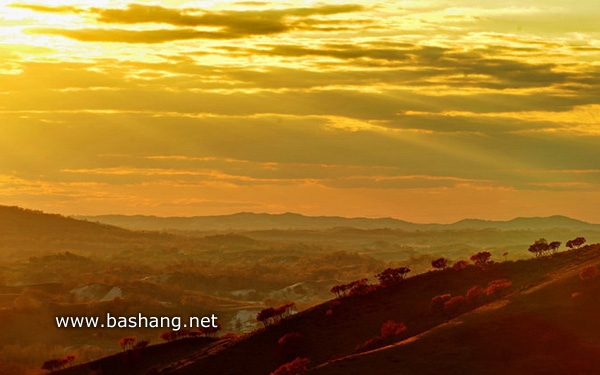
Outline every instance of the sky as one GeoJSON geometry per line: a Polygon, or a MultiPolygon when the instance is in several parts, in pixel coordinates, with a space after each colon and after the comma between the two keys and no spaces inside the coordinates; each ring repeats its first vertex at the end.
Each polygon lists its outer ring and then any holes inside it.
{"type": "Polygon", "coordinates": [[[218,215],[239,212],[297,213],[357,217],[393,217],[416,222],[451,222],[466,218],[505,220],[520,216],[566,215],[595,223],[600,223],[600,10],[596,0],[528,0],[284,1],[235,1],[9,0],[0,2],[0,203],[68,215],[135,214],[166,216],[218,215]]]}

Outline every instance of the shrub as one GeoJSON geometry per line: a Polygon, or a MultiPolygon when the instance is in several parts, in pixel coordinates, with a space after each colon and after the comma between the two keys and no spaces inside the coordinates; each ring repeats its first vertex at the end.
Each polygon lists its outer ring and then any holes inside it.
{"type": "Polygon", "coordinates": [[[75,357],[74,355],[70,355],[65,357],[57,359],[52,359],[44,362],[41,368],[41,369],[50,371],[51,372],[62,369],[63,368],[68,364],[70,364],[74,361],[75,357]]]}
{"type": "Polygon", "coordinates": [[[477,305],[483,302],[483,298],[485,294],[485,289],[480,286],[474,286],[468,290],[466,294],[467,301],[471,304],[476,305],[477,305]]]}
{"type": "Polygon", "coordinates": [[[440,313],[440,314],[444,312],[444,306],[445,302],[451,298],[451,294],[444,294],[435,296],[431,299],[430,306],[430,310],[434,313],[440,313]]]}
{"type": "Polygon", "coordinates": [[[452,268],[455,270],[462,270],[467,268],[469,264],[468,262],[464,260],[460,260],[454,264],[452,268]]]}
{"type": "Polygon", "coordinates": [[[399,323],[389,320],[382,324],[380,331],[380,335],[374,337],[367,340],[363,343],[356,346],[355,351],[358,352],[362,352],[372,350],[383,346],[388,345],[396,341],[402,333],[408,329],[404,323],[399,323]]]}
{"type": "Polygon", "coordinates": [[[456,316],[460,314],[466,310],[467,300],[463,295],[459,296],[453,297],[447,300],[444,304],[444,311],[447,316],[456,316]]]}
{"type": "Polygon", "coordinates": [[[404,323],[398,323],[391,320],[389,320],[384,323],[383,324],[380,329],[380,333],[381,337],[385,338],[389,338],[398,336],[402,333],[408,329],[404,323]]]}
{"type": "Polygon", "coordinates": [[[272,375],[297,375],[301,374],[307,370],[310,363],[310,359],[302,357],[298,357],[292,361],[282,365],[274,371],[269,374],[272,375]]]}
{"type": "Polygon", "coordinates": [[[135,343],[136,339],[136,337],[134,336],[130,336],[128,337],[124,337],[119,340],[119,344],[123,350],[127,350],[132,349],[135,343]]]}
{"type": "Polygon", "coordinates": [[[436,269],[446,269],[448,266],[448,259],[442,257],[434,260],[431,263],[432,267],[436,269]]]}
{"type": "Polygon", "coordinates": [[[507,279],[498,279],[496,280],[490,281],[485,289],[485,294],[488,296],[500,296],[505,290],[511,286],[512,286],[512,282],[507,279]]]}

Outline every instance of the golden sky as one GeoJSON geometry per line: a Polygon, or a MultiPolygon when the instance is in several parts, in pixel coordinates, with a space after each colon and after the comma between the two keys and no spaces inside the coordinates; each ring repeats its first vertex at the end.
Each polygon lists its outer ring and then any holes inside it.
{"type": "Polygon", "coordinates": [[[375,217],[390,216],[417,222],[449,222],[469,217],[493,219],[560,214],[600,223],[600,10],[597,0],[531,0],[283,1],[227,1],[11,0],[0,2],[0,203],[66,214],[147,214],[175,216],[228,214],[241,211],[375,217]]]}

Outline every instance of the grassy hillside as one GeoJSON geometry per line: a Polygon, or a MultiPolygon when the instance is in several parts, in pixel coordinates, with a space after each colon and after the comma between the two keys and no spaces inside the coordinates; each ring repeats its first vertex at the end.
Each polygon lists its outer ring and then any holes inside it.
{"type": "Polygon", "coordinates": [[[312,375],[341,374],[469,374],[509,374],[513,375],[538,374],[573,374],[582,375],[600,373],[600,328],[596,322],[600,309],[600,301],[597,297],[600,290],[600,283],[597,278],[592,280],[581,280],[579,273],[586,264],[599,264],[600,246],[585,248],[576,254],[564,254],[556,263],[571,259],[564,256],[569,255],[574,260],[549,273],[540,282],[525,286],[516,291],[508,298],[478,309],[455,319],[430,331],[415,339],[406,340],[381,349],[325,363],[307,372],[312,375]]]}
{"type": "MultiPolygon", "coordinates": [[[[600,264],[600,246],[595,245],[534,260],[497,263],[481,268],[471,266],[461,270],[434,271],[413,277],[393,286],[377,289],[369,293],[329,301],[248,335],[236,342],[229,342],[209,354],[196,353],[185,360],[162,364],[164,374],[268,374],[298,356],[311,359],[310,374],[592,374],[599,369],[598,344],[600,340],[600,330],[595,323],[600,304],[593,298],[600,289],[600,277],[583,281],[578,275],[585,266],[600,264]],[[433,297],[441,294],[464,295],[475,285],[484,286],[497,279],[509,280],[512,285],[499,294],[492,294],[477,304],[463,306],[463,310],[439,313],[431,310],[430,303],[433,297]],[[368,340],[380,335],[380,328],[388,320],[406,324],[407,329],[392,339],[397,343],[381,341],[392,345],[357,354],[357,348],[368,340]],[[296,341],[285,343],[284,335],[296,333],[296,341]]],[[[76,367],[63,374],[85,374],[85,369],[76,367]]],[[[125,374],[121,368],[111,369],[111,374],[125,374]]],[[[165,346],[164,351],[168,352],[176,350],[165,346]]]]}

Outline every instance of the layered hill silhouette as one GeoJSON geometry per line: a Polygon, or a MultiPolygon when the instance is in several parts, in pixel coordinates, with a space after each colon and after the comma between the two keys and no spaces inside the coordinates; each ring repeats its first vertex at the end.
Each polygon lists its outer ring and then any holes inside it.
{"type": "Polygon", "coordinates": [[[392,218],[350,218],[334,216],[306,216],[294,213],[274,214],[245,212],[230,215],[212,216],[178,217],[163,217],[136,215],[132,216],[122,215],[76,216],[76,218],[137,230],[170,230],[203,231],[243,230],[247,231],[264,230],[273,230],[326,229],[342,227],[348,227],[360,229],[377,229],[382,228],[397,229],[409,231],[424,230],[481,229],[516,230],[540,230],[557,228],[575,230],[600,230],[600,224],[593,224],[563,216],[517,218],[506,221],[493,221],[474,219],[466,219],[450,224],[419,224],[392,218]]]}
{"type": "Polygon", "coordinates": [[[97,373],[112,374],[249,374],[443,374],[566,374],[587,375],[600,373],[600,327],[597,323],[600,301],[596,297],[600,291],[600,245],[593,245],[525,261],[488,263],[428,272],[394,283],[360,289],[351,295],[334,299],[283,319],[257,331],[239,337],[231,336],[209,344],[182,358],[181,343],[162,344],[159,348],[151,346],[135,353],[127,352],[99,361],[76,366],[56,373],[64,375],[97,373]],[[161,353],[160,360],[148,360],[158,349],[161,353]],[[290,363],[299,365],[294,372],[290,363]]]}
{"type": "Polygon", "coordinates": [[[136,231],[129,230],[111,225],[75,219],[56,214],[45,213],[41,211],[26,209],[14,206],[0,206],[0,256],[9,257],[15,255],[26,255],[30,252],[71,251],[86,252],[104,250],[109,248],[114,251],[130,248],[134,244],[168,240],[170,236],[166,234],[136,231]]]}

